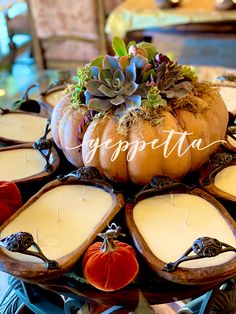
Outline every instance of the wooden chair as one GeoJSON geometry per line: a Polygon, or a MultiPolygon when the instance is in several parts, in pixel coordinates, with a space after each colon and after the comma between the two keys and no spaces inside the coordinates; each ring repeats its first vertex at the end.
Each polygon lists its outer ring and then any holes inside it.
{"type": "Polygon", "coordinates": [[[9,46],[10,50],[9,57],[9,71],[12,72],[12,67],[17,56],[23,53],[28,49],[31,47],[31,39],[29,36],[29,40],[25,41],[22,45],[18,46],[17,45],[15,41],[15,36],[20,35],[31,35],[28,13],[22,13],[12,17],[9,16],[9,11],[13,8],[13,4],[5,13],[5,17],[6,23],[9,39],[9,46]]]}
{"type": "Polygon", "coordinates": [[[106,42],[104,30],[105,22],[104,5],[103,0],[62,0],[58,1],[52,0],[28,0],[29,11],[33,37],[33,41],[34,55],[38,69],[41,70],[47,68],[72,68],[85,64],[98,55],[106,53],[106,42]]]}

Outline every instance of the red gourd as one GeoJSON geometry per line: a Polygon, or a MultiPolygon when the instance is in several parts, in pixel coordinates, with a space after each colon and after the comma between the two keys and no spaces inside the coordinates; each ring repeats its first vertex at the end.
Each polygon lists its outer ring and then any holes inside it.
{"type": "Polygon", "coordinates": [[[98,234],[103,238],[103,242],[97,242],[90,246],[86,251],[83,258],[82,265],[85,278],[90,284],[98,289],[105,291],[114,291],[122,288],[132,282],[138,273],[139,267],[134,249],[126,243],[121,242],[113,239],[120,235],[120,227],[118,227],[113,223],[105,233],[98,234]]]}
{"type": "Polygon", "coordinates": [[[16,210],[22,206],[22,200],[21,195],[19,190],[14,182],[6,181],[0,181],[0,224],[1,224],[9,218],[16,210]]]}

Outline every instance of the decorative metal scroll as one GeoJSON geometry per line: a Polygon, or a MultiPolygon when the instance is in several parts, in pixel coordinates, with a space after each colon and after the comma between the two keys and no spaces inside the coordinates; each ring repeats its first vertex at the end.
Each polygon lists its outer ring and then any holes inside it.
{"type": "Polygon", "coordinates": [[[149,184],[143,187],[138,194],[136,194],[134,201],[135,201],[141,197],[149,194],[156,193],[160,193],[174,191],[176,190],[187,191],[192,189],[196,186],[189,186],[179,181],[169,177],[165,176],[154,176],[151,180],[149,184]]]}
{"type": "Polygon", "coordinates": [[[204,178],[204,179],[202,182],[203,185],[208,185],[212,183],[214,183],[214,178],[217,173],[222,169],[229,165],[233,161],[233,157],[231,154],[227,153],[217,153],[213,154],[210,160],[210,169],[208,177],[204,178]]]}
{"type": "Polygon", "coordinates": [[[54,270],[59,268],[59,266],[58,262],[54,260],[50,260],[45,256],[37,243],[36,244],[33,237],[31,233],[25,232],[17,232],[6,237],[1,240],[0,241],[0,246],[6,249],[11,252],[15,252],[27,255],[30,255],[39,258],[44,261],[45,265],[45,267],[49,270],[54,270]],[[28,249],[33,246],[36,250],[36,252],[28,249]]]}
{"type": "Polygon", "coordinates": [[[165,271],[170,272],[175,271],[179,264],[184,263],[182,262],[198,259],[209,257],[213,257],[225,252],[231,251],[236,252],[236,248],[233,247],[216,239],[208,237],[200,237],[194,241],[191,247],[176,261],[165,264],[162,270],[165,271]],[[192,252],[196,254],[197,255],[192,255],[190,256],[188,255],[192,252]]]}
{"type": "Polygon", "coordinates": [[[87,183],[93,182],[96,183],[100,184],[107,187],[114,193],[118,193],[122,192],[119,190],[121,189],[115,188],[111,185],[109,181],[106,180],[106,178],[102,177],[100,173],[96,167],[93,167],[89,166],[87,167],[83,167],[76,169],[78,170],[73,171],[70,173],[65,175],[61,175],[57,176],[57,179],[63,182],[66,181],[67,181],[71,178],[73,178],[79,181],[83,181],[87,183]]]}
{"type": "Polygon", "coordinates": [[[39,151],[40,154],[45,158],[46,162],[45,171],[50,172],[52,172],[53,168],[53,167],[50,163],[50,159],[51,151],[53,146],[53,142],[51,139],[47,139],[47,136],[50,131],[51,131],[50,126],[50,120],[48,120],[45,130],[44,135],[37,141],[33,144],[33,148],[39,151]]]}
{"type": "Polygon", "coordinates": [[[56,178],[61,181],[65,181],[72,177],[76,178],[78,180],[87,180],[85,181],[92,180],[97,180],[102,179],[102,178],[97,168],[93,167],[82,167],[66,175],[61,175],[56,178]]]}

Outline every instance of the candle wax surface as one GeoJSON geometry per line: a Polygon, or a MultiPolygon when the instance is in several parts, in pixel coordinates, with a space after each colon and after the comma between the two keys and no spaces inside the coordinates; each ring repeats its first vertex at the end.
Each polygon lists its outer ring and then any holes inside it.
{"type": "MultiPolygon", "coordinates": [[[[227,140],[230,145],[236,148],[236,140],[231,137],[232,136],[227,136],[227,140]]],[[[236,137],[236,134],[233,135],[236,137]]]]}
{"type": "MultiPolygon", "coordinates": [[[[7,114],[0,115],[0,137],[4,137],[9,139],[16,140],[24,142],[33,142],[37,140],[43,136],[47,122],[47,119],[42,117],[32,115],[24,114],[11,113],[7,114]]],[[[47,136],[50,137],[50,134],[47,136]]]]}
{"type": "MultiPolygon", "coordinates": [[[[31,233],[47,258],[56,260],[67,255],[75,250],[88,240],[91,234],[94,234],[94,230],[106,214],[113,206],[113,200],[111,195],[102,189],[90,186],[78,185],[63,185],[50,190],[45,193],[35,202],[20,214],[9,224],[5,227],[1,233],[1,239],[15,232],[24,231],[31,233]]],[[[40,259],[18,253],[14,253],[4,250],[6,254],[20,261],[30,261],[42,263],[40,259]]]]}
{"type": "Polygon", "coordinates": [[[22,179],[39,173],[43,171],[46,164],[45,160],[37,150],[28,148],[30,149],[16,149],[4,151],[0,151],[0,180],[12,181],[13,180],[22,179]]]}
{"type": "Polygon", "coordinates": [[[53,108],[54,108],[57,103],[65,94],[65,90],[64,89],[62,90],[56,91],[51,93],[46,96],[46,100],[49,105],[53,108]]]}
{"type": "MultiPolygon", "coordinates": [[[[166,195],[156,196],[145,199],[136,204],[133,210],[134,221],[141,235],[154,255],[159,259],[165,263],[174,262],[183,255],[186,250],[190,248],[195,240],[200,237],[206,236],[218,239],[220,241],[226,243],[235,247],[236,241],[232,231],[216,208],[209,202],[198,196],[187,194],[173,194],[173,203],[170,194],[166,195]]],[[[194,268],[203,267],[209,267],[227,262],[235,256],[235,252],[226,252],[215,257],[183,262],[180,267],[194,268]]]]}
{"type": "Polygon", "coordinates": [[[220,92],[221,96],[225,103],[228,110],[229,111],[233,113],[236,113],[236,88],[232,87],[225,86],[221,86],[220,88],[220,92]]]}
{"type": "Polygon", "coordinates": [[[223,169],[219,172],[218,172],[216,176],[215,175],[214,185],[223,191],[224,191],[232,195],[236,196],[236,165],[232,166],[230,166],[223,169]]]}

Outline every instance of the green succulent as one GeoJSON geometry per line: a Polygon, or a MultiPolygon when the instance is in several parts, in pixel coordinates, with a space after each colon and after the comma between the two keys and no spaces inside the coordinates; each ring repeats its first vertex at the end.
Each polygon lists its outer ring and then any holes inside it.
{"type": "Polygon", "coordinates": [[[158,86],[152,86],[149,90],[147,95],[147,99],[145,99],[142,101],[142,105],[143,107],[147,107],[155,109],[167,107],[167,102],[165,99],[164,100],[160,94],[160,90],[156,87],[158,86]]]}
{"type": "Polygon", "coordinates": [[[124,104],[126,108],[128,107],[137,106],[137,107],[141,105],[141,96],[147,92],[143,89],[149,89],[145,86],[140,86],[136,82],[136,69],[142,66],[147,61],[143,58],[137,56],[131,59],[128,66],[123,71],[119,65],[119,61],[117,57],[105,56],[102,63],[102,67],[93,66],[90,68],[92,79],[86,82],[85,86],[86,88],[85,97],[88,108],[97,111],[107,111],[114,107],[118,108],[120,105],[124,104]]]}
{"type": "Polygon", "coordinates": [[[163,97],[167,99],[174,98],[180,98],[188,95],[192,91],[193,87],[191,83],[190,74],[190,70],[188,67],[184,68],[175,62],[171,61],[167,56],[160,54],[155,57],[153,61],[153,68],[148,71],[142,78],[147,78],[148,74],[151,80],[146,84],[149,86],[157,86],[158,89],[163,97]]]}

